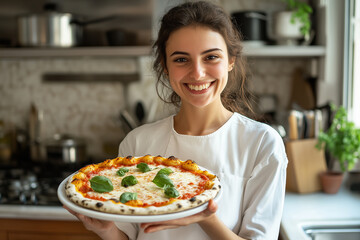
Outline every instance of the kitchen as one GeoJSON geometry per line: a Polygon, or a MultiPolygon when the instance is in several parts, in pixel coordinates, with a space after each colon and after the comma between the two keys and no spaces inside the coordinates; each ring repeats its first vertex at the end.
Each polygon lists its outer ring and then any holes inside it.
{"type": "MultiPolygon", "coordinates": [[[[140,26],[129,26],[134,29],[140,28],[137,46],[121,47],[107,47],[103,38],[90,37],[97,42],[88,42],[89,47],[69,49],[43,49],[39,50],[30,48],[1,49],[0,82],[1,99],[0,118],[3,122],[4,129],[18,129],[25,132],[29,126],[29,117],[34,106],[40,121],[39,138],[43,141],[51,139],[56,133],[69,134],[86,140],[88,161],[97,162],[107,157],[116,157],[118,144],[128,131],[119,116],[125,110],[134,113],[139,101],[143,104],[146,117],[143,121],[153,121],[171,113],[174,109],[168,109],[158,101],[155,92],[153,75],[151,71],[150,42],[156,28],[148,25],[156,26],[156,19],[165,7],[158,1],[134,1],[120,8],[119,13],[133,11],[141,16],[140,26]],[[146,3],[146,7],[139,9],[146,3]]],[[[327,38],[325,47],[325,40],[318,36],[319,45],[306,48],[269,48],[253,47],[245,48],[251,70],[252,78],[251,88],[255,94],[275,99],[280,118],[288,111],[291,83],[295,69],[305,69],[305,75],[310,75],[312,67],[318,80],[317,106],[332,101],[338,104],[342,102],[342,83],[338,80],[342,78],[342,70],[339,63],[328,60],[341,58],[341,53],[327,47],[333,45],[341,44],[337,32],[327,38]]],[[[30,206],[31,195],[27,204],[20,207],[6,205],[6,211],[0,214],[7,219],[27,218],[26,219],[63,220],[74,219],[60,207],[44,207],[46,211],[38,211],[38,206],[30,206]],[[23,211],[28,213],[22,216],[23,211]]],[[[229,12],[250,9],[265,9],[272,12],[286,7],[280,0],[266,1],[220,1],[229,12]]],[[[92,1],[77,1],[81,5],[66,9],[64,4],[62,9],[73,13],[75,8],[83,15],[93,19],[117,13],[111,2],[100,7],[92,1]],[[91,8],[96,10],[96,14],[90,14],[91,8]],[[90,8],[87,12],[83,6],[90,8]]],[[[91,36],[100,35],[100,27],[106,26],[105,22],[93,25],[91,36]]],[[[10,5],[6,12],[0,14],[6,16],[17,13],[18,9],[10,5]]],[[[136,22],[137,17],[129,16],[125,23],[136,22]]],[[[33,165],[25,159],[15,159],[25,165],[33,165]]],[[[34,164],[41,166],[46,165],[45,158],[34,164]]],[[[19,1],[11,1],[22,6],[29,5],[19,1]]],[[[39,10],[44,1],[37,1],[39,10]]],[[[7,24],[11,27],[10,21],[0,21],[7,24]]],[[[326,21],[337,21],[332,17],[326,21]]],[[[68,173],[70,169],[64,169],[64,174],[68,173]]],[[[16,163],[7,162],[11,167],[16,163]]],[[[320,28],[318,32],[325,31],[320,28]]],[[[283,119],[282,124],[287,125],[283,119]]],[[[15,22],[12,29],[16,28],[15,22]]]]}

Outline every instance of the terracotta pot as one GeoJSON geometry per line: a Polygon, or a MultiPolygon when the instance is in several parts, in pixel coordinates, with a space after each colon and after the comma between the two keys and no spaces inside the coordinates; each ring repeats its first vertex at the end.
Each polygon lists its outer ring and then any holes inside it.
{"type": "Polygon", "coordinates": [[[343,178],[343,173],[341,172],[327,171],[320,174],[320,179],[322,187],[323,192],[330,194],[336,194],[339,190],[342,184],[343,178]]]}

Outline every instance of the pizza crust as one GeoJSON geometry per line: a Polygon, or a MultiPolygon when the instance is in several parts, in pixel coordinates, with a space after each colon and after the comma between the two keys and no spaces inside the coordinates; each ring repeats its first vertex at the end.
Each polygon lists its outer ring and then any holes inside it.
{"type": "Polygon", "coordinates": [[[190,199],[172,199],[173,202],[167,205],[160,206],[136,207],[128,205],[122,203],[117,199],[112,199],[104,201],[92,199],[84,197],[82,193],[77,190],[75,184],[72,183],[76,174],[75,174],[69,178],[65,185],[65,190],[67,198],[76,204],[83,207],[94,210],[107,213],[119,214],[126,215],[153,215],[171,213],[179,212],[198,207],[206,203],[211,199],[215,198],[219,191],[221,187],[219,179],[215,175],[215,178],[211,180],[214,184],[211,188],[206,190],[200,194],[190,199]]]}

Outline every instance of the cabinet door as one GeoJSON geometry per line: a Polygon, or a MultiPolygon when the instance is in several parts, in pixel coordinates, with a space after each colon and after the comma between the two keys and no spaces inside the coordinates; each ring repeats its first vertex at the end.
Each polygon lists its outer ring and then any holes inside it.
{"type": "Polygon", "coordinates": [[[53,234],[45,233],[34,233],[14,232],[9,232],[8,235],[7,239],[10,240],[50,240],[65,240],[63,239],[70,240],[99,240],[98,236],[94,236],[89,234],[76,234],[56,233],[51,233],[53,234]]]}
{"type": "Polygon", "coordinates": [[[43,220],[34,220],[12,219],[0,219],[0,239],[9,240],[46,240],[50,239],[55,240],[64,240],[62,239],[71,240],[98,240],[100,239],[97,235],[92,232],[85,229],[81,222],[77,221],[65,221],[43,220]]]}

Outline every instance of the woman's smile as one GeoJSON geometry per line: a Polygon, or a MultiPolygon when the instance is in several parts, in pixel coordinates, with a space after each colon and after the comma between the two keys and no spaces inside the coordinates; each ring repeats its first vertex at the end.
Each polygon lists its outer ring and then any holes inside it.
{"type": "Polygon", "coordinates": [[[184,84],[189,90],[191,93],[196,94],[202,94],[206,92],[215,81],[214,82],[200,83],[190,83],[184,84]]]}

